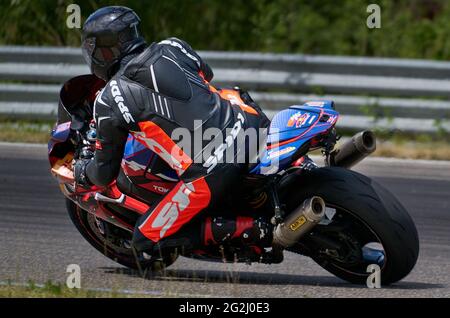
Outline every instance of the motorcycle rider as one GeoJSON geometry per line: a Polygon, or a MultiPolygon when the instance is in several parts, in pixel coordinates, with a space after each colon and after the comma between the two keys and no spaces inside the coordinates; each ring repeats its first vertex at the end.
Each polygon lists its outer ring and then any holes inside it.
{"type": "MultiPolygon", "coordinates": [[[[213,71],[187,43],[176,38],[170,38],[160,42],[147,45],[139,30],[140,19],[132,9],[119,6],[103,7],[90,15],[84,24],[82,32],[82,52],[93,74],[107,82],[105,86],[98,94],[94,106],[94,115],[97,131],[96,151],[92,159],[78,159],[74,167],[76,182],[83,186],[107,186],[117,178],[127,138],[130,133],[141,143],[148,147],[177,172],[180,182],[136,222],[132,245],[140,254],[159,255],[162,249],[177,246],[192,248],[200,244],[216,244],[235,239],[255,242],[270,235],[270,230],[259,221],[249,217],[221,218],[207,218],[201,231],[192,230],[186,225],[202,211],[219,208],[225,195],[249,168],[249,163],[221,162],[215,156],[216,152],[211,152],[213,141],[202,141],[202,149],[196,152],[188,153],[179,147],[171,137],[172,132],[179,127],[193,132],[199,129],[217,128],[224,132],[228,129],[232,131],[269,126],[269,120],[245,92],[241,95],[246,105],[238,105],[222,98],[209,84],[213,77],[213,71]],[[213,154],[206,160],[197,161],[206,153],[213,154]]],[[[231,145],[223,143],[227,151],[234,151],[234,159],[244,145],[236,142],[231,145]]]]}

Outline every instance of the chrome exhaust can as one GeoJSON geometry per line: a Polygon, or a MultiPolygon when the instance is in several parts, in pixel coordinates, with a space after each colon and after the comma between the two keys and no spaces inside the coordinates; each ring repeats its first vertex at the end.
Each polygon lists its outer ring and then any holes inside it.
{"type": "Polygon", "coordinates": [[[310,232],[315,225],[321,221],[325,213],[325,202],[321,197],[315,196],[304,201],[300,207],[295,210],[281,223],[275,228],[273,239],[273,245],[285,248],[292,246],[304,235],[310,232]]]}

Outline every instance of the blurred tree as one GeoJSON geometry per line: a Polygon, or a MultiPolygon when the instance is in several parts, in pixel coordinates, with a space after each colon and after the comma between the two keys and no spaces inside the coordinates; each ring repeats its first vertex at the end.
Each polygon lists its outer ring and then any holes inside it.
{"type": "Polygon", "coordinates": [[[2,24],[0,31],[0,44],[17,45],[41,45],[78,46],[80,42],[80,30],[67,28],[65,23],[67,18],[66,6],[74,2],[80,6],[83,20],[96,9],[108,5],[123,5],[131,7],[141,16],[143,33],[149,41],[156,41],[171,36],[183,38],[195,48],[203,50],[232,50],[253,51],[296,52],[308,54],[328,54],[382,56],[417,58],[450,59],[450,1],[442,0],[376,0],[381,8],[381,29],[370,29],[366,27],[367,7],[373,0],[229,0],[225,1],[213,0],[98,0],[0,0],[0,17],[2,24]]]}

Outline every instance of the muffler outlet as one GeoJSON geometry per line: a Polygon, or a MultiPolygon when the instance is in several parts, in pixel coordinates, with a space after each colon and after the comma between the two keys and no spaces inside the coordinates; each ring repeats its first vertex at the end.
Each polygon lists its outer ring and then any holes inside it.
{"type": "Polygon", "coordinates": [[[304,201],[300,207],[293,212],[280,224],[276,228],[274,232],[273,242],[274,246],[279,246],[286,248],[291,246],[298,242],[299,239],[304,235],[310,232],[315,225],[321,221],[325,213],[325,201],[320,197],[316,196],[304,201]]]}
{"type": "Polygon", "coordinates": [[[367,131],[362,131],[356,134],[349,140],[345,142],[339,147],[331,152],[327,164],[330,166],[335,166],[347,168],[350,168],[359,162],[372,153],[376,150],[376,138],[374,133],[369,130],[365,130],[367,131]]]}

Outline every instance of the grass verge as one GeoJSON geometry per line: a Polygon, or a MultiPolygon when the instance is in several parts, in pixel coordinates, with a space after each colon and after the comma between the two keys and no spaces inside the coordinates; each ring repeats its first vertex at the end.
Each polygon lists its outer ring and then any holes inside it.
{"type": "Polygon", "coordinates": [[[14,142],[37,143],[47,143],[50,136],[50,132],[54,125],[54,121],[48,121],[44,120],[40,121],[36,121],[8,120],[0,120],[0,141],[14,142]]]}
{"type": "Polygon", "coordinates": [[[406,141],[402,142],[388,141],[380,141],[377,145],[377,149],[373,155],[373,156],[384,157],[390,157],[408,159],[418,159],[441,160],[450,160],[450,146],[449,142],[439,141],[425,143],[421,142],[410,142],[406,141]]]}
{"type": "Polygon", "coordinates": [[[32,281],[27,284],[23,285],[17,285],[9,284],[0,286],[0,298],[133,298],[152,297],[150,295],[135,293],[126,293],[112,290],[110,291],[101,291],[81,289],[70,289],[63,285],[58,283],[48,282],[46,284],[40,285],[34,284],[32,281]]]}

